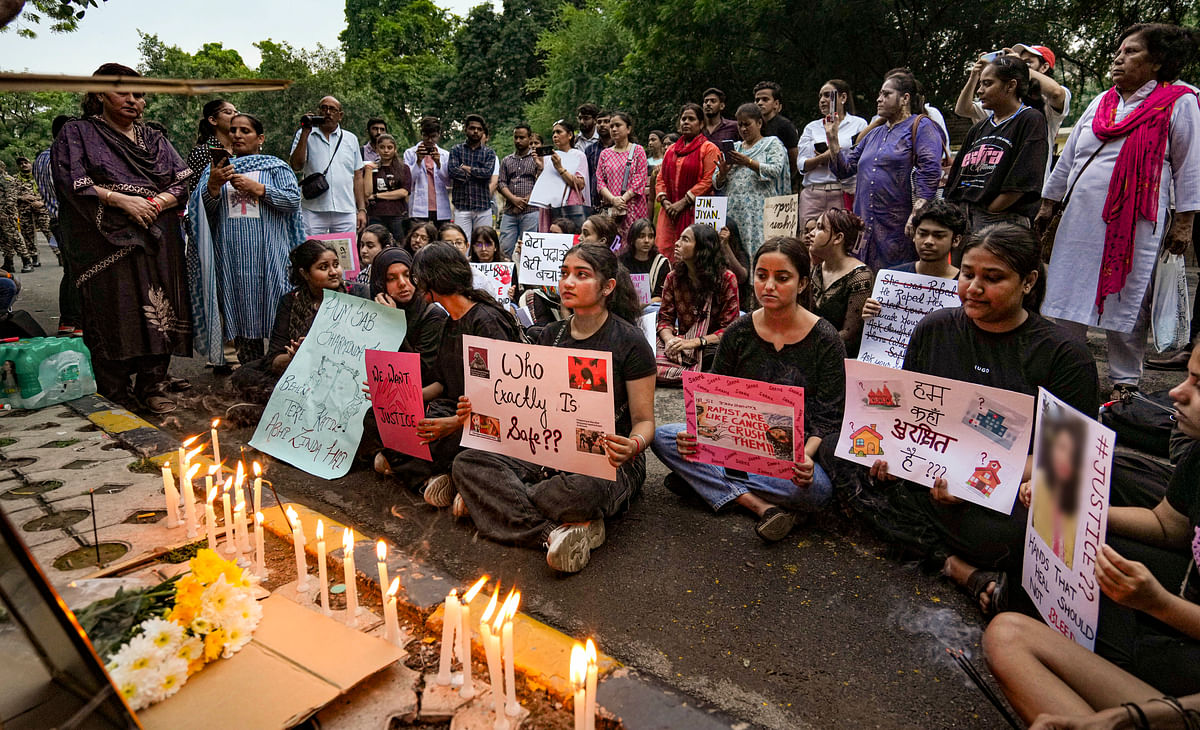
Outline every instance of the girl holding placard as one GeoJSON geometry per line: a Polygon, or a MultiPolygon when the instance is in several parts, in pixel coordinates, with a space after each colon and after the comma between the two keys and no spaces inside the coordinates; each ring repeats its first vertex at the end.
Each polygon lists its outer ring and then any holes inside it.
{"type": "Polygon", "coordinates": [[[414,258],[412,272],[420,296],[441,306],[448,314],[431,371],[422,373],[423,393],[426,403],[425,418],[417,424],[419,438],[429,446],[431,458],[429,462],[386,449],[376,455],[374,466],[377,472],[396,476],[408,486],[419,486],[427,503],[437,507],[449,507],[454,497],[453,484],[449,474],[451,463],[460,450],[461,424],[455,413],[456,403],[463,392],[463,334],[516,342],[520,340],[520,329],[514,318],[486,292],[473,288],[473,272],[465,256],[449,243],[436,242],[422,248],[414,258]]]}
{"type": "Polygon", "coordinates": [[[648,274],[649,278],[652,304],[661,302],[662,292],[667,275],[671,270],[671,264],[657,249],[655,242],[655,230],[652,223],[646,219],[641,219],[634,222],[630,229],[628,239],[620,256],[621,262],[631,274],[648,274]]]}
{"type": "MultiPolygon", "coordinates": [[[[616,413],[614,434],[603,434],[600,445],[618,474],[615,480],[551,470],[511,457],[472,449],[464,451],[454,460],[453,473],[462,503],[455,501],[455,514],[469,513],[481,535],[500,542],[547,550],[547,564],[562,572],[577,572],[587,565],[592,550],[605,542],[605,520],[623,512],[642,488],[646,467],[643,452],[654,434],[655,363],[653,353],[636,323],[640,311],[630,278],[606,246],[585,243],[573,247],[564,258],[559,288],[564,306],[573,312],[570,318],[547,326],[539,336],[538,345],[611,352],[611,379],[616,413]]],[[[461,398],[457,417],[464,422],[471,417],[471,401],[461,398]]]]}
{"type": "Polygon", "coordinates": [[[400,248],[390,247],[377,254],[370,279],[370,294],[374,301],[385,306],[404,310],[406,319],[406,335],[398,351],[420,353],[423,373],[432,372],[436,366],[436,355],[442,341],[443,326],[447,316],[445,309],[432,304],[423,296],[417,293],[412,280],[412,255],[400,248]]]}
{"type": "Polygon", "coordinates": [[[832,496],[832,483],[826,471],[815,459],[824,439],[836,437],[841,422],[845,395],[845,349],[835,327],[811,312],[810,261],[806,246],[797,238],[772,238],[759,247],[753,265],[755,293],[762,307],[730,324],[721,341],[713,369],[715,374],[805,388],[804,418],[805,460],[794,465],[791,480],[736,472],[690,459],[697,451],[696,435],[686,431],[686,424],[666,424],[656,431],[652,450],[672,471],[663,482],[668,489],[680,495],[698,494],[716,510],[734,502],[757,515],[756,534],[768,543],[784,539],[796,523],[796,513],[818,511],[832,496]]]}

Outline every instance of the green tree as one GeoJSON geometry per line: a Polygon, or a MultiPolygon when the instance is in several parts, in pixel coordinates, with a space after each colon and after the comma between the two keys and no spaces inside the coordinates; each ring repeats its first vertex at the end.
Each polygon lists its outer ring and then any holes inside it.
{"type": "Polygon", "coordinates": [[[43,20],[50,21],[49,30],[56,33],[69,32],[76,30],[80,21],[85,17],[87,8],[98,7],[97,0],[20,0],[11,1],[0,7],[0,32],[14,30],[20,36],[28,38],[36,38],[37,34],[35,27],[40,27],[43,20]],[[16,25],[8,24],[3,12],[15,5],[15,12],[20,12],[20,19],[16,25]]]}
{"type": "Polygon", "coordinates": [[[48,148],[51,142],[51,124],[54,117],[60,114],[79,115],[78,94],[59,92],[11,93],[5,92],[0,95],[0,155],[11,171],[16,157],[23,156],[32,160],[40,151],[48,148]]]}

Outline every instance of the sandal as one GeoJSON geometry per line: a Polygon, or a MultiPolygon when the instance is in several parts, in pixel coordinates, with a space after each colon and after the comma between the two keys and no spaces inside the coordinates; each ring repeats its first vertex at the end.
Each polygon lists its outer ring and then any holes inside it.
{"type": "Polygon", "coordinates": [[[990,583],[995,584],[989,597],[988,610],[980,606],[981,610],[985,616],[990,617],[1007,610],[1007,573],[980,569],[976,569],[968,578],[964,587],[968,594],[975,598],[978,602],[981,596],[987,595],[987,588],[990,583]]]}
{"type": "Polygon", "coordinates": [[[375,454],[373,462],[373,467],[375,472],[382,475],[391,475],[394,473],[387,458],[384,453],[381,451],[375,454]]]}
{"type": "Polygon", "coordinates": [[[777,542],[787,537],[795,524],[795,518],[793,514],[779,507],[772,507],[765,512],[755,527],[756,534],[763,540],[769,542],[777,542]]]}
{"type": "Polygon", "coordinates": [[[157,415],[162,415],[177,410],[177,404],[167,396],[157,394],[148,396],[144,399],[143,404],[146,409],[157,415]]]}
{"type": "Polygon", "coordinates": [[[188,379],[172,376],[168,376],[166,383],[166,387],[169,391],[176,392],[180,392],[188,390],[193,386],[188,379]]]}

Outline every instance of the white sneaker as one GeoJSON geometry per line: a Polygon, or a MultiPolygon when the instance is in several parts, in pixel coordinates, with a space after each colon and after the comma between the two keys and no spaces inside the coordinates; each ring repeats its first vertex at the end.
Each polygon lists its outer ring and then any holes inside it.
{"type": "Polygon", "coordinates": [[[606,528],[604,519],[597,519],[581,524],[585,525],[588,533],[590,549],[594,550],[602,546],[606,540],[606,528]]]}
{"type": "Polygon", "coordinates": [[[426,484],[423,494],[426,503],[437,508],[444,508],[452,505],[456,490],[451,475],[447,474],[441,474],[430,478],[426,484]]]}
{"type": "Polygon", "coordinates": [[[453,500],[452,509],[452,515],[456,518],[464,518],[469,516],[469,512],[461,493],[456,493],[453,500]]]}
{"type": "Polygon", "coordinates": [[[553,530],[548,537],[546,545],[547,549],[547,562],[549,566],[558,571],[566,573],[574,573],[583,569],[590,560],[593,531],[589,523],[572,523],[561,525],[553,530]]]}

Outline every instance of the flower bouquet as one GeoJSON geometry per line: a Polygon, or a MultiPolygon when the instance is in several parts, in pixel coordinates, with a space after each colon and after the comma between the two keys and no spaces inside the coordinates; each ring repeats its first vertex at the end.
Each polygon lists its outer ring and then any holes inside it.
{"type": "Polygon", "coordinates": [[[91,604],[75,614],[117,686],[133,710],[140,710],[175,694],[188,678],[217,657],[230,657],[248,643],[263,614],[251,591],[258,579],[230,560],[221,559],[213,550],[201,549],[189,563],[190,571],[153,587],[134,591],[120,590],[112,597],[91,604]]]}

